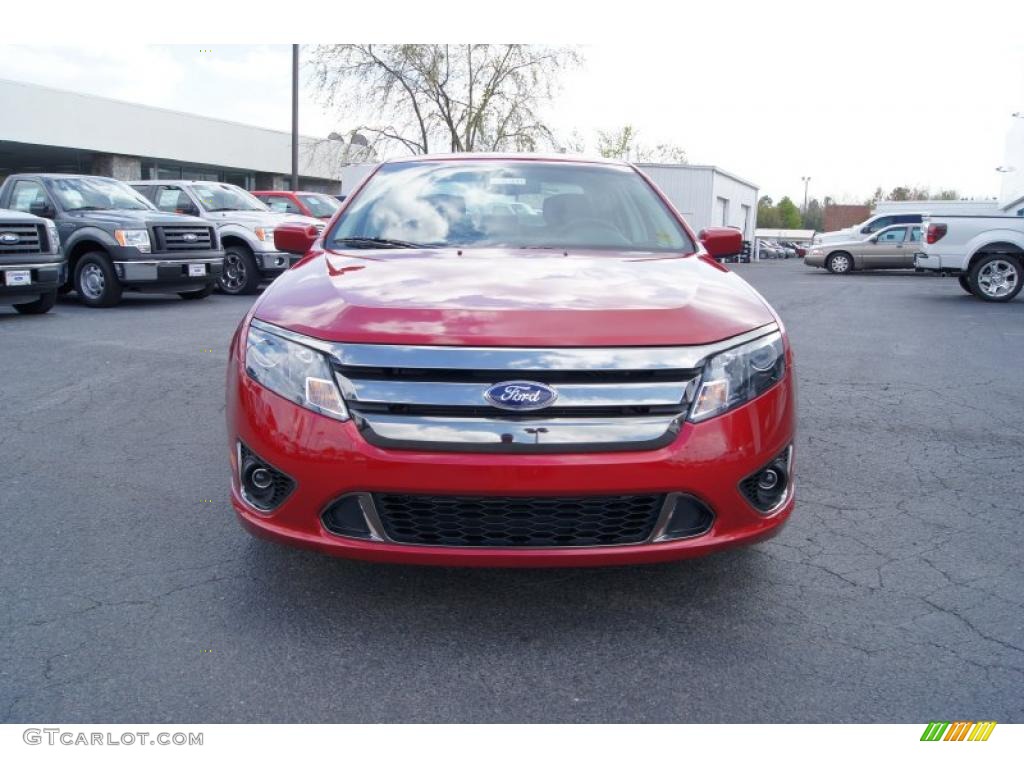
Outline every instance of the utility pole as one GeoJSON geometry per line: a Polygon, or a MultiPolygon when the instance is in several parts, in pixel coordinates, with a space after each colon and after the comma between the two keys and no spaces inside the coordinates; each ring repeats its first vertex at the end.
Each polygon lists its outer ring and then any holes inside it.
{"type": "Polygon", "coordinates": [[[299,44],[292,44],[292,124],[291,169],[291,191],[297,191],[299,186],[298,177],[298,151],[299,147],[298,124],[298,107],[299,101],[298,94],[299,72],[299,44]]]}
{"type": "Polygon", "coordinates": [[[808,187],[811,177],[805,176],[800,178],[804,182],[805,188],[803,211],[806,215],[808,203],[808,187]]]}

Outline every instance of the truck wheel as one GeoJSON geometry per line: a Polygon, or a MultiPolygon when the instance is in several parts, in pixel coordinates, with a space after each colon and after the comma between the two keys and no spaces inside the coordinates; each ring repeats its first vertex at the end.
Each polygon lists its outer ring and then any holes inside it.
{"type": "Polygon", "coordinates": [[[964,291],[970,294],[973,294],[973,291],[970,285],[969,278],[965,275],[961,275],[957,278],[960,286],[964,291]]]}
{"type": "Polygon", "coordinates": [[[250,295],[257,293],[261,277],[254,256],[248,248],[238,245],[233,245],[226,248],[223,270],[218,283],[220,290],[230,295],[250,295]]]}
{"type": "Polygon", "coordinates": [[[1022,265],[1020,259],[1013,255],[993,253],[982,256],[970,269],[968,280],[973,294],[986,301],[1005,302],[1013,299],[1022,288],[1022,265]]]}
{"type": "Polygon", "coordinates": [[[14,305],[15,310],[23,314],[43,314],[52,309],[56,302],[57,298],[57,291],[52,291],[42,295],[37,299],[33,301],[14,305]]]}
{"type": "Polygon", "coordinates": [[[107,256],[99,252],[92,252],[82,256],[75,269],[74,282],[75,289],[84,304],[91,307],[113,307],[121,301],[122,287],[107,256]]]}
{"type": "Polygon", "coordinates": [[[203,299],[209,296],[213,293],[214,287],[212,283],[200,289],[192,291],[182,292],[178,294],[183,300],[196,300],[203,299]]]}
{"type": "Polygon", "coordinates": [[[853,270],[853,265],[852,258],[846,252],[837,252],[830,255],[826,262],[826,267],[828,271],[834,274],[846,274],[853,270]]]}

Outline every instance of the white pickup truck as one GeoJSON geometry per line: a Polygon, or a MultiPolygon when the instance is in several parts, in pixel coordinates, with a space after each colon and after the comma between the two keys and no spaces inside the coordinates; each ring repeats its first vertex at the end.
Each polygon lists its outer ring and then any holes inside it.
{"type": "Polygon", "coordinates": [[[966,291],[986,301],[1004,302],[1013,299],[1021,289],[1024,276],[1024,216],[1007,214],[998,215],[930,215],[923,218],[922,225],[924,232],[920,252],[915,255],[915,269],[957,276],[961,287],[966,291]]]}

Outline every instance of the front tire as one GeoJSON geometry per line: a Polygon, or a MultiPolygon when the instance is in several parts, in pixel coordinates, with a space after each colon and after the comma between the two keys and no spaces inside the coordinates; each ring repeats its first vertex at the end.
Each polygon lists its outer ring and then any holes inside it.
{"type": "Polygon", "coordinates": [[[1021,260],[1016,255],[993,253],[984,255],[974,263],[970,270],[968,278],[972,293],[982,300],[994,302],[1006,302],[1014,298],[1021,291],[1024,272],[1021,260]]]}
{"type": "Polygon", "coordinates": [[[251,295],[257,293],[261,278],[254,255],[246,246],[233,245],[226,248],[223,270],[218,282],[221,291],[230,295],[251,295]]]}
{"type": "Polygon", "coordinates": [[[41,295],[39,298],[33,301],[14,305],[15,310],[19,313],[33,315],[46,313],[55,306],[57,298],[57,291],[53,291],[41,295]]]}
{"type": "Polygon", "coordinates": [[[180,297],[185,300],[198,300],[205,299],[213,293],[214,285],[211,284],[197,290],[184,292],[178,292],[180,297]]]}
{"type": "Polygon", "coordinates": [[[826,262],[826,267],[831,274],[847,274],[853,270],[853,263],[852,258],[848,253],[842,252],[838,252],[830,255],[826,262]]]}
{"type": "Polygon", "coordinates": [[[113,307],[121,301],[122,287],[106,254],[98,252],[91,252],[82,257],[76,267],[74,277],[74,288],[85,305],[98,308],[113,307]]]}

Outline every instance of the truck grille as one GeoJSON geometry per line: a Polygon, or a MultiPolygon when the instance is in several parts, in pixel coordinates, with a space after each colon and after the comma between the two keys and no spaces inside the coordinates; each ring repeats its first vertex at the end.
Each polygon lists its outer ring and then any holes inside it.
{"type": "Polygon", "coordinates": [[[396,494],[374,494],[374,503],[386,534],[392,541],[408,544],[469,547],[548,547],[605,546],[642,543],[650,537],[665,501],[665,494],[613,496],[535,497],[441,496],[396,494]]]}
{"type": "Polygon", "coordinates": [[[154,226],[155,244],[155,252],[182,252],[212,250],[214,240],[213,231],[210,227],[188,225],[154,226]]]}
{"type": "Polygon", "coordinates": [[[0,223],[0,255],[29,254],[37,254],[49,252],[49,246],[44,225],[31,224],[8,224],[0,223]],[[15,242],[3,242],[13,238],[3,236],[8,235],[18,238],[15,242]]]}

